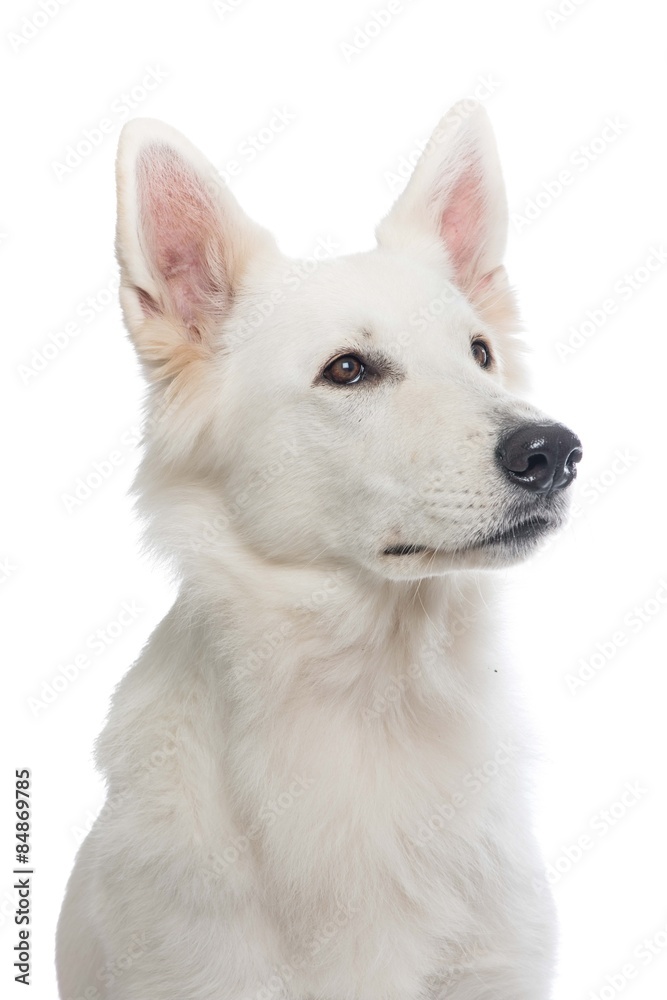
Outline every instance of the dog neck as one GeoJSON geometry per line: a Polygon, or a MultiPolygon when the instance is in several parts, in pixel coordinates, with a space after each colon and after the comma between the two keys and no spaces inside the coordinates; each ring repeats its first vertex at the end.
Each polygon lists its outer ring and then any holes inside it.
{"type": "Polygon", "coordinates": [[[459,573],[416,581],[389,581],[352,566],[287,567],[253,559],[250,554],[236,551],[223,568],[184,581],[174,613],[189,626],[199,620],[212,648],[208,659],[230,698],[245,700],[251,688],[256,704],[277,706],[300,692],[316,700],[337,698],[352,705],[369,722],[377,711],[387,719],[396,712],[388,707],[392,698],[407,712],[413,698],[465,713],[472,700],[479,699],[480,679],[494,675],[486,650],[477,645],[480,630],[471,627],[490,612],[489,574],[459,573]]]}

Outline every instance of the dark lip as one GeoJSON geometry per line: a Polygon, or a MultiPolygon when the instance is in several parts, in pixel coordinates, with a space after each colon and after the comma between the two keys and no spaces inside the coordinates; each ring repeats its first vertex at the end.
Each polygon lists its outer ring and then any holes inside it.
{"type": "Polygon", "coordinates": [[[556,519],[542,516],[533,516],[512,524],[492,535],[488,536],[470,544],[467,548],[482,548],[488,546],[519,543],[532,540],[557,527],[558,523],[556,519]]]}
{"type": "MultiPolygon", "coordinates": [[[[533,516],[511,524],[495,533],[470,543],[462,548],[454,551],[461,553],[466,551],[501,545],[515,545],[528,542],[557,527],[558,523],[557,519],[540,516],[533,516]]],[[[398,556],[424,554],[432,555],[442,553],[447,554],[445,550],[439,550],[416,544],[393,546],[384,550],[383,554],[389,556],[398,556]]]]}
{"type": "Polygon", "coordinates": [[[432,553],[438,550],[429,549],[425,546],[415,545],[400,545],[385,549],[383,553],[385,555],[398,556],[420,554],[427,552],[432,553]]]}

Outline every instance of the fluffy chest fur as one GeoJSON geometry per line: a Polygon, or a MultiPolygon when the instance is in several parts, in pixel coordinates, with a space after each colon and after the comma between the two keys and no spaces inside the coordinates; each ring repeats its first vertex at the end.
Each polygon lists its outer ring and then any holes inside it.
{"type": "Polygon", "coordinates": [[[181,905],[198,910],[204,901],[225,920],[260,922],[272,968],[290,966],[292,983],[305,991],[348,991],[367,981],[397,997],[465,967],[502,932],[515,907],[517,888],[532,874],[517,771],[522,739],[512,716],[504,670],[497,668],[492,643],[479,641],[478,617],[488,614],[490,594],[480,592],[480,580],[404,588],[400,598],[382,587],[370,601],[363,587],[342,574],[320,578],[320,589],[329,594],[323,608],[294,599],[298,587],[292,580],[278,592],[290,594],[249,610],[239,600],[222,602],[217,629],[178,603],[120,689],[99,753],[114,792],[135,775],[126,799],[135,807],[117,812],[110,840],[135,843],[134,865],[152,866],[155,857],[172,859],[157,877],[178,882],[181,905]],[[165,732],[171,733],[168,753],[158,756],[165,732]],[[126,824],[136,825],[136,839],[126,824]]]}

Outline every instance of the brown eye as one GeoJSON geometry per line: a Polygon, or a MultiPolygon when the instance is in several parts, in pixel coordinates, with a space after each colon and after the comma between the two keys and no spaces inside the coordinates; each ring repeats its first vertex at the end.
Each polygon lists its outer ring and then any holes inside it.
{"type": "Polygon", "coordinates": [[[480,367],[485,369],[490,367],[492,361],[492,357],[489,346],[483,340],[478,338],[473,341],[471,345],[471,352],[475,361],[480,367]]]}
{"type": "Polygon", "coordinates": [[[324,370],[323,375],[330,381],[336,384],[348,385],[359,382],[363,379],[365,371],[365,366],[361,360],[355,355],[344,355],[331,362],[324,370]]]}

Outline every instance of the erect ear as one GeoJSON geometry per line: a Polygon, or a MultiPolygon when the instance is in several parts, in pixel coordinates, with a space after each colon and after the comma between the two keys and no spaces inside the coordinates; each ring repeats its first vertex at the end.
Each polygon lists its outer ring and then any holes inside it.
{"type": "Polygon", "coordinates": [[[392,248],[414,248],[415,252],[432,252],[433,259],[441,261],[444,249],[446,275],[466,296],[491,325],[510,326],[515,320],[514,303],[502,264],[507,235],[508,215],[505,191],[494,138],[487,115],[479,104],[466,101],[454,105],[436,127],[421,156],[406,188],[377,229],[378,244],[392,248]]]}
{"type": "Polygon", "coordinates": [[[254,256],[275,247],[269,234],[246,217],[211,165],[179,132],[160,122],[148,119],[135,119],[122,130],[117,159],[117,254],[121,270],[121,300],[126,322],[141,360],[154,378],[172,378],[193,361],[205,359],[212,351],[217,332],[229,312],[234,294],[254,256]]]}

